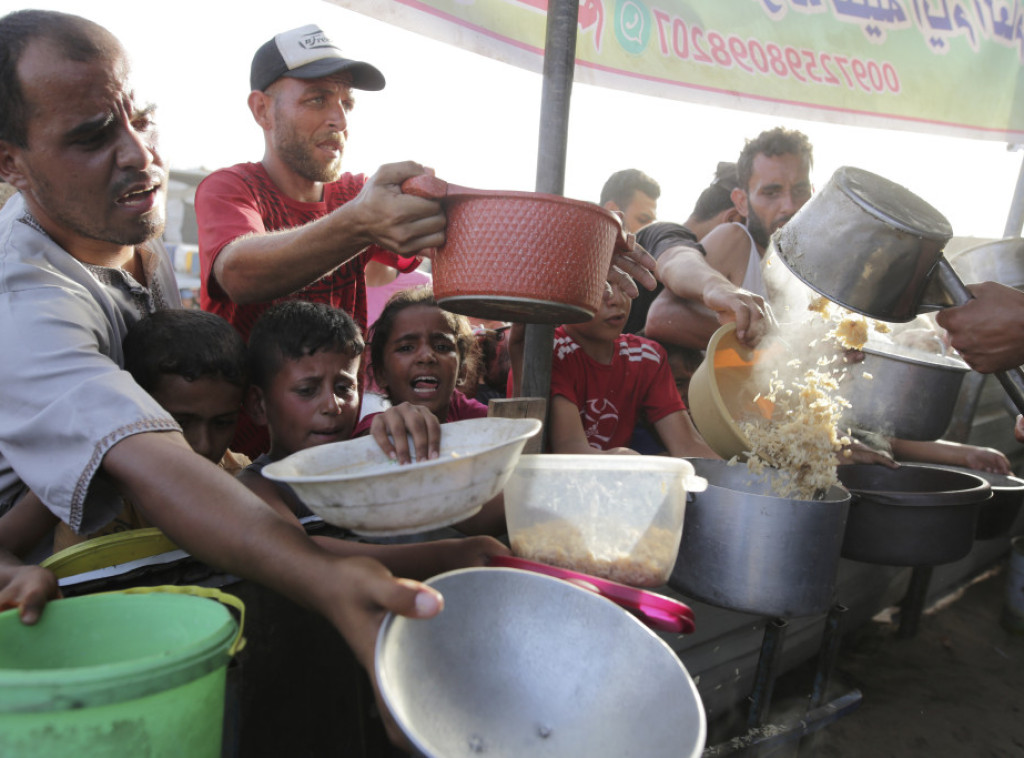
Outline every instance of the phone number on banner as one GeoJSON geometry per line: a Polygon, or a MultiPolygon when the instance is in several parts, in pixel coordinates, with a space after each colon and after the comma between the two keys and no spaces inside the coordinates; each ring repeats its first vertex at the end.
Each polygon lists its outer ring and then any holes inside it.
{"type": "Polygon", "coordinates": [[[707,31],[696,25],[691,25],[658,9],[651,9],[658,26],[659,41],[662,54],[701,64],[741,69],[747,73],[769,75],[785,78],[791,77],[799,82],[832,86],[844,86],[870,93],[900,93],[900,81],[895,67],[891,64],[788,46],[781,46],[773,42],[765,43],[753,38],[744,39],[736,35],[724,35],[716,31],[707,31]]]}

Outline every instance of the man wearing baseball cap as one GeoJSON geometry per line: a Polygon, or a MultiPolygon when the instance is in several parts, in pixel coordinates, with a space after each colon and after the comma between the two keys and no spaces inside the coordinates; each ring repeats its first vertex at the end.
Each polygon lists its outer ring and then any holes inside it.
{"type": "MultiPolygon", "coordinates": [[[[412,161],[383,165],[372,177],[342,172],[341,165],[355,90],[382,90],[386,79],[369,63],[348,59],[318,26],[310,25],[278,34],[257,49],[251,65],[249,108],[264,134],[265,150],[262,161],[239,164],[213,172],[200,184],[195,199],[201,262],[201,306],[231,321],[246,339],[257,317],[276,300],[298,298],[327,303],[345,310],[366,330],[365,264],[375,259],[406,272],[417,266],[416,252],[444,243],[445,218],[439,202],[402,194],[401,182],[427,169],[412,161]]],[[[254,456],[266,450],[266,433],[243,418],[233,448],[254,456]]]]}

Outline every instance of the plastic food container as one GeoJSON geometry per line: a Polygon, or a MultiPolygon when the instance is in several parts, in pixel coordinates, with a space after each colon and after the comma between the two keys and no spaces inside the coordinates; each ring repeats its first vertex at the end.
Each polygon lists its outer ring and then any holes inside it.
{"type": "Polygon", "coordinates": [[[765,360],[764,351],[750,348],[742,344],[735,335],[735,322],[729,322],[718,329],[710,339],[704,360],[693,374],[689,390],[689,408],[695,426],[708,445],[725,460],[737,456],[744,458],[751,448],[751,444],[739,425],[740,421],[759,417],[770,418],[774,406],[761,395],[770,391],[767,382],[759,383],[754,367],[756,361],[765,360]]]}
{"type": "Polygon", "coordinates": [[[665,584],[678,554],[688,491],[703,491],[707,481],[695,475],[693,465],[682,459],[655,456],[575,455],[522,455],[504,487],[506,521],[512,550],[516,556],[633,586],[650,587],[665,584]]]}

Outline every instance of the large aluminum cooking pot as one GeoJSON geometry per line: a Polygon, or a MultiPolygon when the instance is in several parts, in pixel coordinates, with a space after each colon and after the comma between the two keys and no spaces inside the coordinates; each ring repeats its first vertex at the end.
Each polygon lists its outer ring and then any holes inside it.
{"type": "MultiPolygon", "coordinates": [[[[941,252],[952,235],[952,227],[942,214],[904,187],[865,170],[841,166],[824,186],[773,237],[773,244],[784,263],[801,280],[828,299],[858,313],[889,322],[908,322],[921,312],[963,304],[973,297],[941,252]]],[[[1020,368],[995,374],[1020,412],[1024,414],[1024,373],[1020,368]]]]}
{"type": "Polygon", "coordinates": [[[471,189],[450,184],[425,173],[409,179],[401,185],[404,193],[442,200],[447,218],[446,241],[434,254],[432,273],[435,298],[445,309],[474,317],[531,323],[576,323],[589,320],[600,307],[613,252],[631,249],[635,242],[633,235],[626,233],[618,216],[594,203],[543,193],[471,189]]]}
{"type": "Polygon", "coordinates": [[[697,473],[709,481],[706,491],[695,494],[688,505],[679,555],[668,585],[687,596],[733,610],[779,617],[794,617],[824,612],[831,606],[850,497],[840,486],[832,487],[821,500],[795,500],[777,496],[778,472],[767,468],[763,474],[754,474],[743,464],[729,465],[725,460],[690,459],[697,473]]]}
{"type": "Polygon", "coordinates": [[[955,357],[931,354],[897,345],[888,345],[883,349],[865,346],[861,351],[865,357],[862,362],[852,365],[840,385],[839,394],[851,404],[843,413],[843,424],[909,440],[937,440],[944,434],[950,422],[964,377],[970,370],[966,363],[955,357]]]}
{"type": "Polygon", "coordinates": [[[512,568],[471,568],[445,573],[427,581],[445,596],[445,609],[429,621],[387,615],[377,638],[375,665],[380,691],[396,721],[420,755],[444,758],[456,756],[619,758],[623,756],[695,758],[702,753],[706,737],[706,718],[695,685],[678,657],[664,641],[614,602],[561,579],[512,568]]]}
{"type": "Polygon", "coordinates": [[[1024,238],[1012,237],[981,244],[963,250],[950,257],[950,264],[965,284],[973,284],[988,281],[996,282],[1019,289],[1024,289],[1024,238]]]}
{"type": "Polygon", "coordinates": [[[852,464],[838,467],[839,479],[852,495],[846,531],[842,546],[842,557],[858,561],[895,566],[918,566],[948,563],[966,556],[972,548],[979,505],[992,497],[989,483],[975,474],[918,464],[903,464],[896,469],[870,464],[852,464]]]}

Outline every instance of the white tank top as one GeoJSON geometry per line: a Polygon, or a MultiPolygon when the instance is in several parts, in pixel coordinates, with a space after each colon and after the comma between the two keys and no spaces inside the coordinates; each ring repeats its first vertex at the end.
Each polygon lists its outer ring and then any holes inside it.
{"type": "Polygon", "coordinates": [[[747,236],[750,242],[750,248],[747,265],[741,287],[762,297],[767,298],[767,292],[762,275],[762,258],[756,245],[745,225],[737,222],[732,222],[741,228],[747,236]]]}

